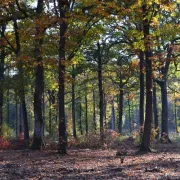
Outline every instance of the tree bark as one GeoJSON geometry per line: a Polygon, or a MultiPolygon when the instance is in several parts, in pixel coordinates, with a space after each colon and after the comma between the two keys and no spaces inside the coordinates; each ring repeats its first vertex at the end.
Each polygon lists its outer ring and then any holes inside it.
{"type": "Polygon", "coordinates": [[[96,100],[95,91],[93,88],[93,124],[95,132],[96,132],[97,128],[96,127],[96,100]]]}
{"type": "Polygon", "coordinates": [[[166,59],[165,67],[163,67],[161,71],[162,71],[163,77],[163,81],[161,81],[160,85],[159,83],[161,90],[162,106],[162,115],[161,132],[161,137],[165,137],[168,143],[172,142],[171,141],[169,138],[168,127],[168,99],[167,94],[168,96],[167,89],[167,83],[168,73],[170,62],[170,58],[172,54],[172,50],[173,50],[171,46],[169,44],[167,47],[167,61],[166,59]]]}
{"type": "Polygon", "coordinates": [[[161,69],[161,72],[163,76],[163,79],[159,81],[157,79],[156,81],[159,85],[161,89],[162,106],[162,115],[161,132],[161,138],[163,138],[167,140],[165,141],[169,143],[172,141],[169,139],[168,128],[168,99],[167,94],[168,96],[167,91],[167,81],[168,71],[170,63],[170,56],[171,58],[173,48],[168,44],[167,47],[167,58],[165,64],[161,69]]]}
{"type": "Polygon", "coordinates": [[[130,135],[132,132],[132,123],[131,114],[131,110],[130,99],[128,97],[128,115],[129,121],[129,125],[130,135]]]}
{"type": "Polygon", "coordinates": [[[67,24],[64,19],[66,18],[65,16],[67,8],[68,2],[68,0],[58,0],[59,11],[60,13],[60,17],[62,20],[61,24],[60,25],[60,31],[59,50],[59,91],[58,95],[59,105],[59,142],[58,153],[61,154],[66,154],[67,152],[66,147],[67,149],[67,142],[66,131],[65,112],[65,106],[64,102],[65,102],[64,98],[65,86],[64,88],[65,78],[65,46],[66,40],[65,35],[67,28],[67,24]]]}
{"type": "Polygon", "coordinates": [[[135,113],[133,101],[132,99],[131,108],[131,115],[132,129],[132,133],[135,129],[135,113]]]}
{"type": "MultiPolygon", "coordinates": [[[[4,64],[5,56],[5,52],[3,44],[2,44],[0,48],[0,137],[3,136],[3,128],[2,130],[3,122],[3,102],[4,86],[4,64]]],[[[1,30],[0,35],[2,39],[4,36],[4,32],[5,34],[6,27],[5,25],[1,25],[1,30]]]]}
{"type": "MultiPolygon", "coordinates": [[[[53,123],[54,121],[57,125],[57,121],[58,117],[57,118],[58,110],[58,106],[56,104],[56,95],[55,90],[52,90],[51,93],[52,109],[52,113],[53,117],[52,116],[53,123]]],[[[58,105],[58,102],[57,103],[58,105]]]]}
{"type": "Polygon", "coordinates": [[[150,27],[148,17],[147,19],[148,13],[148,7],[145,3],[142,8],[143,14],[143,29],[145,45],[145,52],[146,70],[146,114],[145,118],[144,131],[141,146],[141,151],[146,151],[146,152],[150,151],[150,145],[151,133],[152,115],[152,98],[153,100],[152,93],[152,63],[151,56],[152,58],[152,53],[149,41],[150,27]]]}
{"type": "MultiPolygon", "coordinates": [[[[8,126],[11,125],[9,124],[10,123],[10,98],[9,98],[9,82],[8,82],[8,85],[7,85],[7,94],[6,95],[7,102],[6,103],[7,103],[6,108],[7,108],[7,119],[6,119],[6,122],[8,126]]],[[[8,67],[8,79],[9,79],[10,76],[9,76],[9,67],[8,67]]],[[[9,81],[9,80],[8,80],[9,81]]]]}
{"type": "Polygon", "coordinates": [[[24,129],[24,139],[28,145],[29,137],[29,129],[28,125],[27,112],[25,100],[25,98],[24,96],[21,100],[22,108],[23,121],[24,129]]]}
{"type": "Polygon", "coordinates": [[[75,113],[75,83],[74,85],[75,79],[75,72],[74,65],[72,65],[72,119],[73,133],[73,137],[76,138],[77,137],[76,132],[76,121],[75,116],[76,118],[75,113]]]}
{"type": "Polygon", "coordinates": [[[16,131],[15,129],[16,134],[16,138],[18,138],[18,106],[17,97],[16,100],[16,107],[15,105],[16,113],[16,125],[15,123],[16,131]]]}
{"type": "Polygon", "coordinates": [[[52,106],[51,108],[52,104],[52,99],[51,90],[48,90],[49,98],[49,134],[51,137],[52,131],[52,106]]]}
{"type": "Polygon", "coordinates": [[[167,82],[165,81],[164,80],[161,84],[160,89],[161,87],[161,91],[162,105],[162,116],[161,131],[161,136],[163,136],[164,132],[167,136],[168,134],[168,106],[167,91],[167,82]]]}
{"type": "Polygon", "coordinates": [[[81,100],[79,103],[79,127],[81,135],[83,135],[82,122],[82,109],[81,100]]]}
{"type": "MultiPolygon", "coordinates": [[[[40,150],[42,145],[43,139],[43,134],[42,130],[43,124],[42,105],[42,99],[44,88],[44,71],[41,53],[41,49],[43,42],[43,38],[37,38],[35,41],[34,57],[35,57],[37,63],[38,63],[35,69],[35,83],[34,102],[34,115],[35,119],[34,130],[34,134],[33,138],[32,149],[36,150],[40,150]]],[[[36,12],[36,16],[37,18],[42,15],[44,4],[43,6],[44,2],[43,0],[38,0],[38,2],[36,12]]],[[[35,36],[39,37],[38,36],[43,34],[42,30],[39,29],[41,28],[37,26],[36,28],[36,32],[35,36]]]]}
{"type": "Polygon", "coordinates": [[[22,104],[20,102],[19,115],[19,135],[22,135],[23,129],[23,125],[22,124],[23,120],[22,109],[22,104]]]}
{"type": "Polygon", "coordinates": [[[101,52],[101,48],[99,42],[97,44],[98,60],[98,81],[99,97],[99,105],[100,115],[99,113],[100,117],[100,138],[102,143],[104,139],[104,125],[103,118],[104,112],[103,114],[104,109],[103,100],[103,93],[102,78],[102,63],[101,52]]]}
{"type": "Polygon", "coordinates": [[[104,109],[103,111],[104,115],[103,114],[104,120],[104,125],[106,129],[107,127],[107,119],[106,115],[107,117],[106,110],[107,106],[107,102],[105,93],[103,93],[103,97],[104,103],[103,101],[104,106],[103,110],[104,109]]]}
{"type": "Polygon", "coordinates": [[[45,130],[45,120],[46,122],[45,117],[45,97],[44,88],[43,86],[43,90],[42,101],[42,115],[43,119],[42,130],[42,136],[44,136],[45,130]]]}
{"type": "Polygon", "coordinates": [[[177,101],[177,100],[175,96],[175,92],[174,94],[174,116],[175,126],[175,130],[177,134],[178,132],[178,126],[177,113],[177,103],[176,105],[177,101]]]}
{"type": "Polygon", "coordinates": [[[142,51],[140,51],[139,60],[140,58],[140,102],[139,106],[140,110],[139,113],[140,111],[140,126],[142,127],[144,123],[144,52],[142,51]]]}
{"type": "Polygon", "coordinates": [[[3,136],[3,128],[2,130],[3,122],[3,92],[1,89],[0,92],[1,90],[0,95],[0,137],[3,136]]]}
{"type": "Polygon", "coordinates": [[[112,101],[112,109],[111,122],[112,126],[111,129],[114,130],[115,130],[115,115],[114,102],[114,98],[112,101]]]}
{"type": "Polygon", "coordinates": [[[158,115],[157,103],[156,90],[156,82],[153,82],[153,106],[154,120],[154,125],[156,126],[154,126],[157,131],[156,139],[160,138],[159,137],[159,132],[158,127],[159,129],[158,115]]]}
{"type": "Polygon", "coordinates": [[[119,84],[119,99],[118,97],[119,105],[118,110],[119,116],[118,127],[119,133],[122,133],[122,125],[123,119],[122,121],[123,117],[123,103],[124,99],[123,95],[124,97],[124,92],[123,88],[124,86],[123,82],[122,69],[122,58],[119,58],[118,62],[117,60],[117,64],[120,68],[118,69],[120,69],[119,80],[120,81],[119,84]]]}
{"type": "Polygon", "coordinates": [[[83,135],[82,122],[82,106],[80,101],[79,108],[79,117],[80,125],[80,129],[81,135],[83,135]]]}
{"type": "Polygon", "coordinates": [[[124,100],[123,95],[124,94],[122,84],[121,86],[122,82],[121,84],[122,81],[121,79],[120,81],[120,85],[119,100],[119,106],[118,111],[119,109],[119,120],[118,125],[119,133],[122,133],[122,126],[123,112],[123,98],[124,100]]]}
{"type": "Polygon", "coordinates": [[[88,107],[87,98],[87,94],[86,92],[85,99],[85,122],[86,132],[86,136],[88,133],[88,107]]]}

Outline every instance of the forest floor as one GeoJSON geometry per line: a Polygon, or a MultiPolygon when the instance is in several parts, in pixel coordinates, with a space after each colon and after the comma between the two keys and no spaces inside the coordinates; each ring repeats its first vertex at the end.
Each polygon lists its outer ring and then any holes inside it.
{"type": "MultiPolygon", "coordinates": [[[[23,179],[30,180],[36,180],[40,179],[47,180],[74,180],[79,179],[86,180],[115,179],[126,180],[130,179],[135,180],[142,180],[140,179],[149,180],[147,179],[154,180],[158,179],[165,180],[171,180],[180,179],[180,144],[176,143],[168,144],[170,145],[156,143],[155,146],[156,150],[159,150],[155,153],[141,154],[135,154],[138,150],[134,145],[130,145],[126,147],[127,151],[127,155],[126,155],[123,163],[121,163],[121,159],[118,157],[116,155],[117,150],[113,149],[98,149],[94,150],[90,149],[69,149],[67,155],[63,156],[58,155],[55,151],[42,151],[20,150],[8,150],[0,151],[0,180],[19,180],[23,179]]],[[[125,145],[122,144],[119,148],[121,148],[125,145]]]]}

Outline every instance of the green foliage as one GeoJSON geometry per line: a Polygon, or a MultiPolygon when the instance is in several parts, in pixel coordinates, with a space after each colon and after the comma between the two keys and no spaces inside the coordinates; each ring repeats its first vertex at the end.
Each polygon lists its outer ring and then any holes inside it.
{"type": "Polygon", "coordinates": [[[50,141],[54,142],[58,140],[58,124],[56,122],[52,122],[52,130],[51,134],[48,135],[48,137],[49,141],[50,141]]]}
{"type": "Polygon", "coordinates": [[[180,122],[179,125],[178,123],[179,127],[177,127],[177,130],[179,134],[180,132],[180,122]]]}
{"type": "Polygon", "coordinates": [[[180,133],[171,133],[170,132],[169,137],[173,142],[180,143],[180,133]]]}
{"type": "Polygon", "coordinates": [[[13,137],[14,136],[14,132],[12,128],[11,128],[6,124],[4,123],[2,128],[3,130],[3,138],[5,139],[9,139],[13,137]]]}
{"type": "MultiPolygon", "coordinates": [[[[98,83],[97,78],[97,63],[98,63],[96,43],[99,41],[102,61],[103,90],[106,97],[106,119],[110,118],[111,110],[111,101],[113,97],[119,94],[119,85],[122,80],[124,93],[128,93],[139,89],[139,50],[145,51],[145,41],[151,45],[155,57],[152,57],[158,62],[154,64],[154,71],[157,75],[156,70],[164,66],[166,61],[166,51],[162,48],[175,38],[179,37],[180,27],[177,25],[179,12],[176,6],[179,1],[168,1],[152,0],[144,2],[140,0],[136,1],[113,1],[81,0],[73,3],[75,3],[71,11],[66,10],[66,20],[68,27],[65,34],[66,42],[65,51],[66,57],[69,61],[63,62],[66,68],[65,79],[65,88],[66,112],[68,122],[67,127],[67,132],[69,136],[72,134],[72,117],[70,108],[71,104],[71,86],[73,82],[75,86],[75,96],[82,106],[81,114],[82,128],[84,132],[85,126],[85,108],[84,96],[87,95],[88,101],[88,119],[89,133],[94,130],[93,121],[93,105],[92,90],[97,89],[98,83]],[[150,24],[150,34],[147,39],[144,36],[142,25],[144,18],[149,20],[150,24]],[[143,17],[142,8],[143,3],[147,3],[148,11],[143,17]],[[71,78],[72,74],[76,75],[75,79],[71,78]],[[72,68],[73,64],[74,70],[72,68]]],[[[46,95],[46,91],[55,91],[56,97],[59,88],[58,79],[58,69],[59,27],[62,23],[62,19],[56,18],[53,7],[47,1],[46,3],[49,9],[45,9],[42,16],[36,19],[34,16],[35,5],[30,6],[30,1],[20,4],[29,16],[24,16],[18,9],[16,5],[10,5],[7,0],[1,1],[1,11],[3,11],[1,19],[7,24],[8,29],[5,33],[5,39],[1,38],[2,44],[9,55],[5,59],[5,65],[10,67],[10,71],[16,74],[12,76],[6,75],[3,87],[4,90],[10,90],[10,95],[5,101],[14,102],[12,96],[19,97],[22,84],[17,70],[20,60],[23,64],[23,71],[25,82],[25,92],[28,114],[33,117],[32,95],[34,90],[34,67],[38,66],[34,58],[34,46],[37,39],[44,38],[40,51],[43,61],[44,72],[45,106],[45,124],[46,130],[48,133],[48,124],[47,120],[49,107],[47,108],[48,97],[46,95]],[[21,52],[17,59],[13,53],[16,48],[15,36],[10,17],[12,16],[16,17],[18,22],[21,48],[21,52]],[[36,28],[43,32],[36,35],[36,28]]],[[[99,134],[90,133],[88,136],[81,136],[77,139],[69,138],[69,146],[78,146],[88,148],[101,147],[102,145],[99,139],[99,134]]],[[[105,131],[105,144],[109,147],[115,142],[120,143],[124,137],[115,132],[109,132],[105,131]]],[[[58,125],[52,119],[52,132],[47,140],[48,144],[58,140],[58,125]]],[[[5,124],[3,128],[4,139],[10,139],[13,135],[13,130],[5,124]]],[[[172,87],[172,83],[174,83],[174,73],[178,81],[178,72],[173,69],[168,70],[173,74],[167,77],[173,82],[167,84],[172,87]]],[[[142,134],[138,131],[134,133],[135,143],[140,145],[142,138],[142,134]]],[[[97,90],[95,103],[96,119],[99,119],[98,102],[99,104],[98,90],[97,90]]],[[[76,108],[76,123],[78,129],[79,108],[79,104],[76,108]]],[[[157,131],[153,128],[151,134],[151,142],[155,138],[157,131]]],[[[174,56],[179,53],[179,47],[173,47],[174,56]]],[[[53,104],[51,108],[53,114],[56,109],[53,104]]],[[[136,103],[138,95],[134,94],[136,103]]],[[[127,106],[125,103],[125,117],[127,106]]],[[[99,124],[97,120],[97,129],[99,129],[99,124]]],[[[33,125],[32,121],[34,117],[29,122],[33,125]]],[[[50,145],[53,149],[54,144],[50,145]]],[[[134,111],[132,107],[130,111],[134,111]]],[[[144,74],[146,69],[143,69],[144,74]]],[[[77,132],[78,136],[81,133],[77,132]]]]}

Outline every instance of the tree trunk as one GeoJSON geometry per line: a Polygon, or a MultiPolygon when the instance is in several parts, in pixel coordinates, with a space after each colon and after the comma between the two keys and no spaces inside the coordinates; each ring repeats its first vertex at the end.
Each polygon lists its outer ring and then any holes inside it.
{"type": "Polygon", "coordinates": [[[73,133],[73,137],[76,138],[77,137],[76,132],[76,126],[75,111],[75,74],[74,70],[75,72],[74,65],[72,65],[72,119],[73,133]]]}
{"type": "Polygon", "coordinates": [[[114,102],[114,98],[112,101],[112,109],[111,122],[112,126],[111,127],[112,130],[115,130],[115,115],[114,102]]]}
{"type": "MultiPolygon", "coordinates": [[[[7,110],[7,120],[6,120],[8,127],[10,124],[9,125],[10,119],[10,103],[9,90],[9,85],[7,85],[7,89],[8,87],[6,96],[7,98],[7,108],[6,106],[7,110]]],[[[9,66],[8,69],[8,80],[10,78],[9,73],[9,66]]]]}
{"type": "Polygon", "coordinates": [[[96,100],[95,91],[93,88],[93,126],[96,133],[97,128],[96,130],[96,100]]]}
{"type": "MultiPolygon", "coordinates": [[[[28,123],[27,112],[25,98],[25,90],[24,79],[23,66],[21,58],[20,61],[18,63],[18,67],[20,82],[21,88],[19,89],[20,103],[22,107],[22,116],[24,127],[24,140],[25,140],[27,144],[29,140],[29,130],[28,123]]],[[[18,31],[19,29],[16,18],[13,22],[14,22],[14,29],[16,41],[16,50],[15,55],[16,53],[16,58],[19,58],[20,56],[21,50],[20,39],[19,33],[18,31]]]]}
{"type": "Polygon", "coordinates": [[[132,132],[132,123],[131,114],[131,110],[130,99],[128,97],[128,115],[129,121],[129,125],[130,135],[132,132]]]}
{"type": "Polygon", "coordinates": [[[119,105],[118,110],[119,114],[119,118],[118,127],[119,133],[122,133],[122,127],[123,111],[123,98],[124,98],[123,96],[124,92],[123,88],[124,84],[123,84],[122,69],[122,58],[119,58],[118,62],[117,60],[117,64],[120,68],[118,69],[120,69],[119,74],[120,72],[119,77],[120,82],[119,85],[119,99],[118,97],[119,105]]]}
{"type": "Polygon", "coordinates": [[[132,99],[131,110],[131,114],[132,128],[132,133],[135,129],[135,113],[133,100],[132,99]]]}
{"type": "MultiPolygon", "coordinates": [[[[0,137],[3,136],[3,128],[2,130],[3,122],[3,91],[4,90],[0,90],[1,91],[0,94],[0,137]]],[[[0,88],[2,89],[2,87],[0,88]]]]}
{"type": "MultiPolygon", "coordinates": [[[[4,64],[5,56],[5,52],[3,44],[0,47],[0,137],[3,136],[3,128],[2,130],[3,122],[3,102],[4,86],[4,64]]],[[[1,33],[0,35],[2,39],[4,37],[5,29],[6,31],[6,26],[2,25],[1,26],[1,33]]]]}
{"type": "MultiPolygon", "coordinates": [[[[118,127],[119,133],[122,133],[122,126],[123,112],[123,95],[124,91],[123,93],[123,87],[120,85],[119,101],[119,109],[118,107],[119,114],[119,118],[118,127]]],[[[119,81],[122,82],[122,81],[123,80],[119,81]]]]}
{"type": "Polygon", "coordinates": [[[161,87],[161,91],[162,105],[162,116],[161,131],[161,137],[164,136],[165,138],[165,135],[168,139],[168,106],[167,91],[167,82],[165,81],[164,80],[161,84],[160,89],[161,87]]]}
{"type": "Polygon", "coordinates": [[[86,132],[86,136],[88,133],[88,107],[87,98],[87,94],[86,92],[85,99],[85,122],[86,132]]]}
{"type": "Polygon", "coordinates": [[[16,110],[16,125],[15,123],[16,127],[16,132],[15,130],[16,134],[16,138],[18,138],[18,106],[17,97],[16,99],[16,108],[15,106],[16,110]]]}
{"type": "Polygon", "coordinates": [[[139,60],[140,58],[140,102],[139,106],[140,110],[139,113],[140,111],[140,126],[142,127],[144,123],[144,52],[142,51],[140,51],[139,60]]]}
{"type": "Polygon", "coordinates": [[[177,101],[175,95],[174,96],[175,100],[174,98],[174,114],[175,126],[175,130],[177,134],[178,132],[178,126],[177,113],[177,104],[176,106],[177,101]]]}
{"type": "Polygon", "coordinates": [[[154,120],[155,129],[158,131],[156,137],[157,140],[159,137],[159,132],[158,127],[159,129],[158,115],[157,103],[156,90],[156,82],[154,82],[153,85],[153,106],[154,120]]]}
{"type": "Polygon", "coordinates": [[[98,81],[99,97],[99,105],[100,115],[99,113],[100,117],[100,138],[102,143],[104,139],[104,129],[103,125],[104,127],[103,117],[104,113],[103,112],[104,109],[103,104],[103,94],[102,79],[102,65],[101,52],[101,48],[99,42],[97,43],[98,59],[98,81]]]}
{"type": "Polygon", "coordinates": [[[48,90],[49,98],[49,134],[51,137],[52,131],[52,106],[51,108],[52,104],[52,99],[51,90],[48,90]]]}
{"type": "Polygon", "coordinates": [[[24,130],[24,139],[28,145],[29,137],[29,131],[28,124],[27,115],[27,111],[26,106],[25,99],[24,97],[22,101],[21,99],[22,109],[23,120],[24,130]]]}
{"type": "Polygon", "coordinates": [[[103,114],[104,118],[104,125],[106,129],[107,127],[107,119],[106,115],[107,117],[106,110],[107,104],[106,97],[105,93],[103,93],[103,97],[104,103],[103,101],[104,107],[104,111],[103,109],[104,116],[103,114]]]}
{"type": "Polygon", "coordinates": [[[64,21],[67,8],[68,2],[67,0],[58,0],[59,11],[60,13],[60,17],[62,20],[61,24],[60,25],[60,31],[59,50],[59,90],[58,96],[59,106],[59,142],[58,153],[62,154],[66,154],[67,152],[66,148],[67,144],[66,130],[65,113],[64,94],[65,89],[64,85],[65,81],[65,47],[66,39],[65,35],[67,28],[67,23],[64,21]]]}
{"type": "Polygon", "coordinates": [[[20,104],[19,107],[20,105],[19,112],[19,135],[22,135],[23,127],[22,123],[23,119],[22,110],[22,104],[20,102],[20,104]]]}
{"type": "Polygon", "coordinates": [[[82,124],[82,106],[80,101],[79,108],[79,115],[80,125],[80,129],[81,135],[83,135],[82,124]]]}
{"type": "Polygon", "coordinates": [[[58,124],[59,114],[59,106],[58,108],[59,103],[59,99],[58,98],[56,99],[54,94],[54,101],[52,101],[52,104],[56,104],[57,103],[56,107],[54,108],[54,112],[55,116],[54,119],[56,124],[58,124]]]}
{"type": "Polygon", "coordinates": [[[169,44],[167,47],[167,59],[165,65],[161,70],[162,71],[163,79],[159,84],[161,89],[162,106],[162,115],[161,132],[161,138],[163,138],[167,141],[166,142],[170,143],[172,141],[169,139],[168,128],[168,105],[167,88],[167,83],[168,71],[170,63],[170,58],[172,54],[173,49],[169,44]]]}
{"type": "Polygon", "coordinates": [[[150,28],[148,17],[148,8],[147,4],[144,4],[142,8],[143,14],[143,29],[145,45],[145,52],[146,70],[146,114],[145,119],[144,130],[141,147],[140,151],[146,151],[146,152],[150,151],[150,145],[151,133],[152,115],[152,98],[153,100],[152,93],[152,62],[151,57],[152,55],[151,46],[148,39],[149,38],[149,34],[150,28]]]}
{"type": "MultiPolygon", "coordinates": [[[[53,117],[52,116],[53,123],[54,121],[57,125],[57,121],[58,117],[57,118],[58,112],[58,106],[56,104],[56,95],[55,90],[52,90],[51,93],[51,98],[52,104],[51,102],[52,106],[52,111],[51,109],[53,117]]],[[[58,102],[57,103],[58,105],[58,102]]]]}
{"type": "Polygon", "coordinates": [[[42,101],[42,115],[43,119],[42,132],[42,136],[44,136],[45,124],[45,97],[44,88],[43,86],[43,90],[42,101]]]}
{"type": "MultiPolygon", "coordinates": [[[[35,57],[37,64],[37,65],[35,69],[35,83],[34,102],[34,115],[35,119],[34,130],[34,134],[33,138],[32,149],[36,150],[40,150],[42,145],[43,139],[43,134],[42,130],[43,124],[42,105],[42,99],[44,87],[44,71],[42,59],[41,54],[41,48],[43,43],[43,39],[42,36],[44,32],[43,33],[41,29],[40,31],[40,27],[36,27],[36,35],[37,37],[41,35],[41,38],[37,38],[35,41],[34,57],[35,57]]],[[[37,8],[36,12],[36,16],[37,18],[42,14],[43,10],[43,0],[38,0],[37,8]]]]}

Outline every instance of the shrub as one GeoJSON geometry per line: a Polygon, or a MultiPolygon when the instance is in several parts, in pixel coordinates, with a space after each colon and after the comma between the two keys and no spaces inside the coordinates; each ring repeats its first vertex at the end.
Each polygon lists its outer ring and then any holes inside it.
{"type": "Polygon", "coordinates": [[[53,123],[52,126],[52,131],[50,135],[50,132],[48,136],[47,136],[49,140],[53,141],[57,141],[58,139],[59,134],[58,129],[58,124],[53,123]]]}
{"type": "MultiPolygon", "coordinates": [[[[139,128],[141,129],[136,131],[133,133],[133,138],[135,139],[134,144],[135,142],[135,145],[139,146],[142,142],[143,133],[144,131],[144,127],[143,126],[139,128]]],[[[159,128],[155,129],[152,125],[151,131],[151,135],[150,140],[151,143],[154,142],[159,130],[159,128]]]]}
{"type": "Polygon", "coordinates": [[[100,139],[100,135],[99,133],[95,134],[96,133],[91,133],[87,135],[84,135],[80,136],[77,138],[76,139],[73,137],[72,136],[68,138],[68,147],[86,148],[94,149],[99,148],[104,148],[106,149],[110,147],[120,138],[120,134],[117,132],[113,130],[107,129],[109,130],[105,130],[104,135],[104,142],[102,143],[100,139]]]}
{"type": "Polygon", "coordinates": [[[177,127],[177,130],[179,134],[180,132],[180,127],[177,127]]]}
{"type": "Polygon", "coordinates": [[[167,134],[164,132],[163,132],[160,139],[161,143],[167,143],[171,142],[171,141],[168,136],[168,134],[167,134]]]}
{"type": "Polygon", "coordinates": [[[105,142],[109,144],[116,140],[120,137],[120,134],[114,130],[108,129],[104,131],[106,132],[104,134],[105,140],[105,142]]]}
{"type": "MultiPolygon", "coordinates": [[[[44,147],[45,145],[44,149],[47,150],[57,150],[58,148],[58,141],[55,141],[48,137],[44,137],[44,147]]],[[[43,150],[43,147],[42,148],[43,150]]]]}
{"type": "Polygon", "coordinates": [[[102,142],[100,140],[100,135],[98,134],[91,134],[93,133],[87,135],[83,135],[75,139],[74,137],[69,137],[68,142],[68,147],[86,148],[94,149],[102,147],[102,142]]]}
{"type": "Polygon", "coordinates": [[[5,139],[9,139],[13,137],[14,135],[13,129],[8,126],[8,125],[4,123],[2,127],[3,131],[3,138],[5,139]]]}
{"type": "Polygon", "coordinates": [[[3,137],[0,137],[0,148],[1,150],[5,150],[9,149],[11,144],[10,143],[8,140],[3,137]]]}

